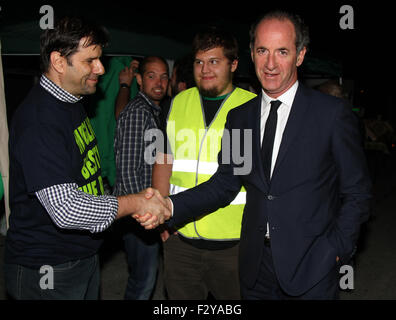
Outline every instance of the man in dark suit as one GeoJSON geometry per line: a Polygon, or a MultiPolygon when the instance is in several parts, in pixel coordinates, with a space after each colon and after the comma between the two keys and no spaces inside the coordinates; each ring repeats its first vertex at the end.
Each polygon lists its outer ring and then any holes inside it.
{"type": "MultiPolygon", "coordinates": [[[[255,69],[263,89],[258,97],[229,112],[225,128],[230,134],[228,141],[240,141],[239,150],[245,150],[245,144],[251,144],[252,168],[249,173],[241,175],[236,174],[242,165],[234,160],[233,143],[228,146],[223,142],[223,148],[219,155],[219,168],[209,181],[194,188],[170,197],[173,204],[173,216],[169,223],[178,225],[193,217],[211,212],[230,203],[243,185],[246,189],[247,196],[242,225],[240,244],[240,276],[243,299],[336,299],[338,295],[338,278],[339,266],[348,262],[354,250],[361,223],[367,220],[369,214],[370,184],[356,118],[349,107],[340,99],[323,94],[308,88],[297,81],[297,68],[303,62],[308,42],[308,33],[298,16],[282,12],[272,12],[263,17],[251,32],[251,54],[255,69]],[[252,132],[252,141],[245,140],[245,132],[252,132]]],[[[140,222],[148,228],[151,220],[156,219],[146,217],[139,218],[140,222]]]]}

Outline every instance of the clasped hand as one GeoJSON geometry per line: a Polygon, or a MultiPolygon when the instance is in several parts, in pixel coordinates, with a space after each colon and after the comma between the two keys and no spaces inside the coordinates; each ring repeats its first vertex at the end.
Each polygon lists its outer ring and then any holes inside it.
{"type": "Polygon", "coordinates": [[[171,217],[171,208],[170,201],[167,197],[166,199],[162,197],[158,190],[152,188],[148,188],[139,193],[144,195],[144,203],[139,211],[132,216],[147,230],[152,229],[163,223],[171,217]]]}

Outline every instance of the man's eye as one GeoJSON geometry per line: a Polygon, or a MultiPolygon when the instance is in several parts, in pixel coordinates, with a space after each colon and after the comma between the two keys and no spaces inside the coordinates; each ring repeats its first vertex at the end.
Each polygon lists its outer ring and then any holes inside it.
{"type": "Polygon", "coordinates": [[[258,48],[257,50],[257,54],[260,55],[264,54],[266,50],[263,48],[258,48]]]}

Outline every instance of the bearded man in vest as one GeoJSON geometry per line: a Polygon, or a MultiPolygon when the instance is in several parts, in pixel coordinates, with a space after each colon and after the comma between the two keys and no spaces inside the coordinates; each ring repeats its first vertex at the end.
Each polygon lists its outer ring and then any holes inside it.
{"type": "MultiPolygon", "coordinates": [[[[163,196],[175,194],[207,181],[217,169],[217,155],[220,150],[224,127],[229,110],[241,105],[255,97],[256,95],[233,85],[233,75],[238,65],[238,45],[236,39],[228,33],[217,28],[211,27],[195,35],[193,42],[194,65],[193,69],[196,86],[180,93],[173,99],[167,120],[166,131],[168,142],[167,151],[157,153],[157,161],[153,169],[153,187],[157,188],[163,196]]],[[[174,300],[190,299],[188,300],[207,299],[209,292],[214,298],[222,300],[240,299],[240,291],[238,269],[238,255],[242,216],[246,197],[245,189],[241,189],[240,193],[229,206],[203,215],[185,224],[177,226],[176,230],[166,230],[161,234],[164,245],[164,279],[169,299],[174,300]]]]}

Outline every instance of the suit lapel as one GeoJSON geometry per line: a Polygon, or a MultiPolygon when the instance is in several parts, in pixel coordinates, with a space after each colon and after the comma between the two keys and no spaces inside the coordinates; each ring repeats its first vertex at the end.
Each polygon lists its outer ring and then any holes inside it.
{"type": "Polygon", "coordinates": [[[264,171],[263,164],[262,166],[263,161],[261,153],[261,132],[260,128],[261,120],[261,112],[262,94],[260,93],[257,97],[256,104],[253,110],[253,115],[248,119],[252,119],[253,123],[252,126],[254,134],[253,137],[253,149],[252,147],[253,158],[252,160],[258,171],[258,175],[259,187],[264,190],[268,189],[268,182],[265,176],[264,171]]]}
{"type": "Polygon", "coordinates": [[[273,172],[272,179],[276,178],[277,173],[281,164],[284,159],[287,152],[296,137],[297,137],[306,118],[306,113],[309,107],[309,103],[307,95],[306,88],[300,83],[297,90],[289,116],[282,138],[280,147],[275,165],[273,172]]]}

